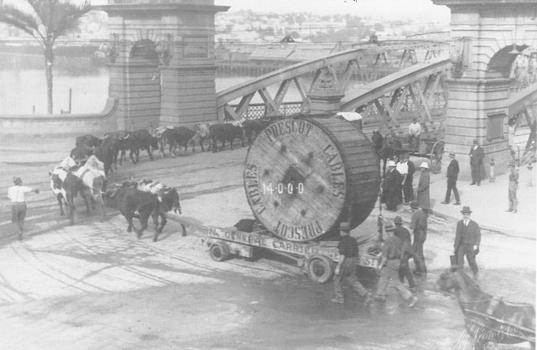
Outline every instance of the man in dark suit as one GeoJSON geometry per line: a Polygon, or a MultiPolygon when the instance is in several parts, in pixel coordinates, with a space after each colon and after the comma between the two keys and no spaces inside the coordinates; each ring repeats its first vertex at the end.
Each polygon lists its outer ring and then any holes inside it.
{"type": "Polygon", "coordinates": [[[450,152],[449,156],[451,160],[449,165],[447,169],[447,189],[446,193],[445,200],[442,204],[449,204],[450,200],[451,191],[453,191],[456,201],[453,205],[460,205],[460,199],[458,191],[456,184],[458,177],[459,170],[459,166],[458,162],[455,158],[455,152],[450,152]]]}
{"type": "Polygon", "coordinates": [[[478,268],[476,262],[476,256],[479,252],[479,248],[481,239],[481,235],[479,225],[474,221],[470,219],[471,210],[469,206],[464,206],[461,212],[463,215],[463,220],[461,220],[457,223],[455,243],[454,246],[455,255],[457,260],[458,269],[462,271],[464,264],[465,255],[472,271],[475,281],[478,277],[478,268]]]}
{"type": "Polygon", "coordinates": [[[472,147],[469,153],[471,169],[472,183],[469,185],[475,185],[480,186],[481,180],[482,179],[481,168],[483,167],[484,149],[478,144],[478,140],[474,138],[472,147]]]}

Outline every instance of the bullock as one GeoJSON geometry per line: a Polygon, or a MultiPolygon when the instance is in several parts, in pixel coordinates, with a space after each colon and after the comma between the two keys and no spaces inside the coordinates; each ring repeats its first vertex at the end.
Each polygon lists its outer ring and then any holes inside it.
{"type": "Polygon", "coordinates": [[[93,149],[89,148],[85,146],[78,146],[74,148],[73,148],[70,153],[70,157],[74,160],[77,166],[81,166],[84,165],[88,158],[92,155],[93,155],[93,149]]]}
{"type": "Polygon", "coordinates": [[[92,149],[100,146],[102,141],[100,139],[95,136],[90,134],[85,134],[87,135],[76,137],[76,142],[75,146],[78,147],[86,147],[92,149]]]}
{"type": "MultiPolygon", "coordinates": [[[[106,178],[104,175],[104,170],[98,170],[91,166],[85,165],[81,167],[74,173],[82,182],[89,190],[94,199],[100,204],[101,217],[105,218],[104,204],[102,196],[103,193],[106,189],[106,178]]],[[[94,156],[93,158],[97,160],[94,156]]]]}
{"type": "MultiPolygon", "coordinates": [[[[157,181],[145,179],[139,182],[131,181],[124,184],[125,185],[129,184],[132,187],[142,191],[156,195],[158,200],[160,203],[160,210],[162,221],[162,228],[165,224],[167,222],[165,214],[173,210],[178,216],[182,214],[179,196],[175,188],[172,188],[157,181]]],[[[183,234],[181,235],[186,236],[186,231],[185,226],[181,223],[183,234]]]]}
{"type": "Polygon", "coordinates": [[[222,124],[215,124],[210,126],[209,129],[211,137],[211,148],[214,154],[217,150],[217,140],[222,142],[220,149],[221,151],[225,145],[225,141],[229,141],[231,150],[233,149],[233,142],[235,138],[239,138],[241,141],[241,146],[244,146],[244,135],[242,126],[239,124],[235,125],[231,123],[226,123],[222,124]]]}
{"type": "Polygon", "coordinates": [[[270,122],[271,121],[257,119],[253,119],[251,120],[247,120],[243,122],[243,125],[244,133],[250,145],[252,144],[252,137],[255,141],[255,137],[267,126],[270,122]]]}
{"type": "Polygon", "coordinates": [[[106,206],[110,207],[117,208],[128,222],[127,232],[135,231],[139,240],[144,230],[148,227],[148,222],[149,216],[152,216],[155,227],[155,233],[153,239],[156,243],[158,239],[158,235],[162,230],[166,221],[162,220],[161,227],[158,227],[158,218],[160,214],[160,203],[155,195],[151,193],[141,191],[128,185],[120,188],[114,191],[107,191],[105,195],[106,206]],[[134,226],[133,221],[134,217],[138,217],[142,228],[139,230],[134,226]]]}
{"type": "MultiPolygon", "coordinates": [[[[131,150],[129,155],[133,164],[136,164],[139,160],[139,152],[143,149],[147,150],[150,159],[153,160],[152,151],[155,149],[159,150],[158,142],[157,138],[153,137],[148,131],[144,129],[140,129],[129,134],[123,138],[123,147],[127,147],[131,150]],[[136,157],[136,162],[134,159],[134,154],[136,157]]],[[[120,162],[121,165],[121,159],[120,162]]]]}
{"type": "Polygon", "coordinates": [[[90,213],[90,201],[92,206],[94,209],[95,203],[85,187],[80,180],[72,173],[68,169],[75,167],[76,165],[70,157],[67,157],[62,163],[62,165],[55,167],[53,171],[49,171],[49,175],[51,176],[50,185],[53,192],[58,202],[60,209],[60,215],[64,215],[63,206],[63,202],[69,209],[69,216],[70,224],[73,225],[74,223],[75,199],[78,193],[80,193],[86,205],[88,217],[90,213]]]}

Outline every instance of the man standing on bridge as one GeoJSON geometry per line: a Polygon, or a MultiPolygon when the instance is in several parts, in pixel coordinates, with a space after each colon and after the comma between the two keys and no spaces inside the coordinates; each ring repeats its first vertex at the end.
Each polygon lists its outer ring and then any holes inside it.
{"type": "Polygon", "coordinates": [[[419,145],[421,130],[421,126],[418,120],[415,116],[412,118],[412,122],[409,126],[408,130],[409,138],[409,142],[410,148],[414,150],[418,150],[419,149],[419,145]]]}
{"type": "Polygon", "coordinates": [[[345,279],[361,297],[365,299],[366,305],[369,305],[372,301],[371,293],[357,280],[358,247],[356,239],[350,236],[350,225],[347,221],[340,224],[340,232],[341,238],[339,242],[338,247],[340,258],[335,269],[334,282],[334,286],[336,297],[331,300],[332,302],[342,304],[344,303],[344,297],[341,284],[342,279],[345,279]]]}
{"type": "Polygon", "coordinates": [[[26,214],[26,209],[25,193],[34,192],[39,194],[39,189],[33,189],[29,187],[23,185],[22,179],[19,177],[15,177],[13,180],[15,185],[8,188],[8,196],[12,203],[12,223],[17,223],[19,230],[19,240],[22,240],[23,236],[24,228],[24,222],[26,214]]]}

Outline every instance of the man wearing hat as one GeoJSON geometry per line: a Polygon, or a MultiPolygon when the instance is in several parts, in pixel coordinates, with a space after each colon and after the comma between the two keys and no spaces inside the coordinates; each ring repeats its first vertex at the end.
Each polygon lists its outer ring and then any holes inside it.
{"type": "Polygon", "coordinates": [[[461,212],[463,215],[463,219],[457,222],[456,235],[454,247],[455,257],[456,255],[458,269],[462,271],[464,264],[464,257],[466,256],[469,265],[473,273],[474,279],[477,279],[478,275],[478,268],[476,262],[476,255],[478,255],[481,238],[480,227],[476,222],[470,219],[470,215],[472,212],[469,206],[464,206],[461,212]]]}
{"type": "Polygon", "coordinates": [[[516,165],[517,165],[515,161],[510,161],[509,164],[510,170],[509,177],[508,192],[509,208],[506,212],[510,212],[513,214],[517,213],[517,207],[518,203],[517,198],[517,191],[518,187],[519,175],[516,165]]]}
{"type": "Polygon", "coordinates": [[[482,147],[478,145],[478,140],[474,138],[473,142],[473,146],[471,148],[469,153],[471,169],[472,183],[469,185],[475,185],[480,186],[482,174],[481,173],[481,169],[483,166],[484,151],[482,147]]]}
{"type": "Polygon", "coordinates": [[[429,166],[427,162],[422,162],[421,166],[420,164],[421,172],[420,179],[419,179],[417,191],[417,199],[421,208],[425,210],[430,210],[430,195],[429,191],[430,181],[430,177],[429,166]]]}
{"type": "Polygon", "coordinates": [[[388,238],[384,242],[382,248],[382,257],[379,266],[381,274],[378,284],[375,300],[383,302],[386,300],[387,290],[389,282],[391,281],[393,286],[401,295],[405,300],[409,301],[409,307],[413,307],[417,301],[417,297],[410,292],[401,282],[398,275],[400,267],[403,250],[403,241],[394,235],[395,226],[390,220],[384,224],[384,229],[388,238]]]}
{"type": "Polygon", "coordinates": [[[428,216],[428,209],[419,210],[419,203],[416,201],[412,201],[411,206],[412,212],[413,212],[410,225],[410,229],[413,230],[413,234],[414,238],[413,243],[413,258],[416,269],[415,268],[414,272],[417,276],[426,275],[427,271],[423,251],[424,243],[426,239],[428,223],[427,224],[428,216]]]}
{"type": "Polygon", "coordinates": [[[14,177],[13,179],[14,185],[8,188],[8,196],[12,203],[12,223],[17,223],[19,230],[19,240],[22,239],[24,228],[24,221],[26,213],[26,207],[25,194],[31,192],[39,193],[38,189],[33,189],[29,187],[23,185],[22,179],[19,177],[14,177]]]}
{"type": "Polygon", "coordinates": [[[358,247],[356,239],[350,236],[350,225],[347,221],[340,224],[340,234],[341,238],[339,242],[338,247],[340,258],[335,269],[334,281],[335,297],[331,301],[335,303],[344,304],[344,296],[341,284],[342,279],[345,279],[361,297],[365,299],[366,306],[372,302],[372,295],[358,280],[356,275],[358,259],[358,247]]]}
{"type": "Polygon", "coordinates": [[[451,160],[447,168],[447,189],[445,199],[441,204],[449,204],[450,200],[451,191],[453,191],[456,201],[453,205],[460,205],[460,199],[458,191],[456,184],[458,177],[459,170],[459,166],[458,162],[455,158],[455,153],[450,151],[449,156],[451,160]]]}
{"type": "Polygon", "coordinates": [[[389,160],[387,164],[388,169],[384,177],[382,188],[382,203],[385,203],[387,210],[392,211],[397,211],[397,207],[400,203],[401,191],[401,177],[399,173],[396,169],[396,164],[394,160],[389,160]]]}
{"type": "Polygon", "coordinates": [[[403,284],[405,276],[409,284],[409,287],[412,291],[415,287],[415,282],[412,274],[410,270],[408,261],[413,255],[413,251],[411,243],[411,239],[409,231],[403,227],[403,221],[401,216],[396,216],[394,220],[395,227],[394,231],[394,235],[400,239],[403,243],[403,252],[401,258],[401,263],[399,271],[399,279],[403,284]]]}

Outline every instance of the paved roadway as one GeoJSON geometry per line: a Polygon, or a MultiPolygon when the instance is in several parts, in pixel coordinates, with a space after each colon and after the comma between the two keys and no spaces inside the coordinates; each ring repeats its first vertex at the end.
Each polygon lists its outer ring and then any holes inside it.
{"type": "MultiPolygon", "coordinates": [[[[462,331],[462,318],[454,300],[435,290],[435,280],[448,264],[453,242],[453,228],[461,207],[440,205],[445,189],[445,180],[441,174],[432,176],[433,215],[425,253],[430,272],[427,280],[420,280],[420,302],[414,311],[402,306],[398,297],[392,294],[385,308],[366,310],[354,296],[342,307],[330,303],[332,284],[315,285],[296,268],[272,256],[266,256],[254,262],[237,258],[220,264],[212,261],[200,243],[198,225],[231,226],[242,218],[251,217],[242,186],[242,166],[247,148],[238,150],[182,156],[150,162],[145,155],[137,166],[126,164],[110,180],[119,182],[131,178],[151,178],[179,188],[189,237],[180,237],[180,225],[171,220],[158,243],[151,242],[152,230],[147,231],[142,241],[125,232],[126,222],[110,209],[104,221],[95,215],[87,219],[80,208],[74,226],[66,226],[67,219],[61,216],[48,188],[47,170],[51,161],[3,164],[0,186],[7,188],[13,175],[22,175],[26,184],[40,188],[42,192],[29,198],[28,238],[19,243],[9,220],[9,204],[4,194],[0,198],[0,307],[4,334],[2,343],[10,349],[130,349],[134,348],[251,349],[257,348],[328,349],[413,349],[450,348],[462,331]]],[[[483,271],[480,283],[484,289],[507,300],[530,302],[535,300],[535,195],[521,184],[519,215],[504,213],[507,188],[505,177],[498,177],[495,184],[485,183],[479,188],[460,181],[463,204],[473,207],[475,220],[493,230],[484,230],[482,248],[478,260],[483,271]]],[[[355,235],[376,229],[376,209],[371,218],[354,231],[355,235]]],[[[398,212],[408,224],[410,212],[402,206],[398,212]]],[[[374,288],[374,283],[365,276],[366,287],[374,288]]],[[[383,211],[385,217],[392,218],[395,214],[383,211]]]]}

